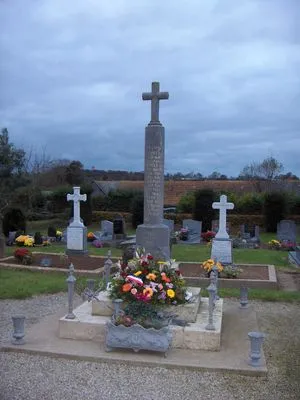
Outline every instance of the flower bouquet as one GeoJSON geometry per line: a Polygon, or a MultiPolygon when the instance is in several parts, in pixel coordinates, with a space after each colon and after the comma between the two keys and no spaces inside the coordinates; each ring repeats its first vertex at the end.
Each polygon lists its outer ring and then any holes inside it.
{"type": "Polygon", "coordinates": [[[29,250],[24,248],[22,248],[15,250],[14,255],[14,256],[20,263],[24,265],[28,265],[32,264],[33,258],[32,254],[29,250]]]}
{"type": "Polygon", "coordinates": [[[212,242],[210,241],[215,237],[216,233],[212,231],[206,231],[208,232],[204,232],[201,234],[201,238],[205,241],[208,242],[212,242]]]}
{"type": "Polygon", "coordinates": [[[220,275],[220,274],[223,270],[224,269],[221,263],[220,262],[216,262],[212,259],[205,260],[202,264],[203,269],[207,272],[208,277],[209,277],[214,266],[216,266],[218,270],[218,274],[220,275]]]}
{"type": "Polygon", "coordinates": [[[272,239],[272,240],[268,242],[268,245],[269,249],[275,250],[279,250],[281,248],[281,244],[280,241],[276,240],[277,239],[272,239]]]}
{"type": "Polygon", "coordinates": [[[172,263],[163,261],[155,261],[151,254],[138,256],[129,261],[127,265],[122,265],[120,270],[112,279],[110,287],[110,297],[113,299],[123,299],[126,303],[133,302],[146,302],[157,305],[165,305],[186,303],[186,292],[185,283],[179,270],[172,268],[172,263]]]}

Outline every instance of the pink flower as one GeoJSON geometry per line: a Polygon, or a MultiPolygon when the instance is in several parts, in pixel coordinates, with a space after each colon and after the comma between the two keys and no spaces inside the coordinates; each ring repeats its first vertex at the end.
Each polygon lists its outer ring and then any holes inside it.
{"type": "Polygon", "coordinates": [[[135,284],[142,286],[143,284],[143,283],[142,279],[141,279],[137,277],[132,275],[128,275],[126,279],[127,280],[133,283],[137,283],[135,284]]]}
{"type": "Polygon", "coordinates": [[[137,291],[137,289],[136,288],[132,288],[131,290],[131,294],[134,295],[136,295],[137,291]]]}

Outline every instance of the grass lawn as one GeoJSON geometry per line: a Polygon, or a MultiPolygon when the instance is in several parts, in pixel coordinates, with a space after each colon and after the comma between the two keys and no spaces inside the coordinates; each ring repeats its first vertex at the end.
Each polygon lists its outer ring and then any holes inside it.
{"type": "MultiPolygon", "coordinates": [[[[66,275],[53,272],[49,273],[0,269],[0,299],[11,298],[15,298],[20,299],[40,294],[61,292],[66,290],[66,275]]],[[[291,268],[288,262],[288,252],[265,249],[233,249],[233,259],[236,264],[240,263],[261,264],[272,264],[279,268],[291,268]]],[[[211,247],[203,245],[188,245],[178,244],[172,246],[172,258],[178,261],[191,261],[200,262],[210,258],[211,247]]],[[[300,301],[300,292],[294,292],[274,291],[262,290],[251,290],[249,297],[259,299],[273,301],[300,301]]],[[[31,249],[35,251],[49,253],[64,253],[66,248],[66,244],[56,243],[46,247],[40,247],[31,249]]],[[[107,256],[108,248],[97,249],[88,244],[89,254],[101,256],[107,256]]],[[[235,289],[222,289],[220,293],[222,297],[239,297],[239,291],[235,289]]],[[[262,233],[261,238],[263,243],[267,243],[271,239],[275,238],[275,234],[268,234],[262,233]]],[[[43,231],[40,221],[30,223],[33,232],[37,230],[43,231]]],[[[121,257],[123,252],[119,249],[111,248],[113,257],[121,257]]],[[[84,287],[87,277],[82,277],[77,279],[77,287],[84,287]]],[[[16,246],[6,248],[6,256],[12,255],[16,248],[16,246]]],[[[49,226],[49,221],[41,221],[45,223],[45,229],[49,226]]],[[[62,225],[57,225],[58,229],[62,229],[62,225]]],[[[93,231],[97,229],[87,229],[93,231]]]]}

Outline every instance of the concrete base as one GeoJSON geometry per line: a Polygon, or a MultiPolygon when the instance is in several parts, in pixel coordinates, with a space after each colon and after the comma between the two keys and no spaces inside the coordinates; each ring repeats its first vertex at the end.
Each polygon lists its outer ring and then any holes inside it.
{"type": "MultiPolygon", "coordinates": [[[[173,334],[172,348],[192,349],[216,351],[220,350],[223,300],[221,299],[216,302],[216,306],[214,312],[214,317],[215,331],[209,331],[205,329],[208,322],[208,298],[203,298],[201,302],[200,309],[195,322],[184,327],[175,325],[171,325],[171,329],[173,334]]],[[[76,318],[71,320],[64,317],[59,320],[59,337],[62,338],[100,341],[104,341],[106,326],[106,322],[110,320],[109,316],[92,315],[92,304],[89,302],[85,302],[74,310],[76,318]]],[[[110,310],[107,306],[104,310],[110,310]]]]}
{"type": "MultiPolygon", "coordinates": [[[[174,306],[167,306],[166,311],[173,313],[178,318],[186,321],[187,322],[196,322],[197,314],[198,314],[201,300],[201,288],[195,287],[188,287],[187,290],[192,294],[194,298],[194,302],[188,303],[182,305],[174,306]]],[[[108,292],[100,292],[97,297],[98,300],[94,299],[92,301],[92,309],[91,314],[97,316],[112,316],[114,308],[112,300],[108,296],[108,292]]]]}
{"type": "Polygon", "coordinates": [[[79,341],[68,339],[60,339],[58,335],[58,320],[65,314],[66,310],[62,310],[58,313],[45,318],[25,331],[26,344],[19,346],[12,345],[9,341],[2,343],[1,351],[12,352],[18,352],[64,358],[97,362],[118,363],[127,363],[139,366],[173,368],[185,368],[213,372],[222,372],[233,373],[241,375],[266,376],[267,368],[263,350],[261,360],[262,364],[259,368],[248,365],[250,344],[247,334],[251,331],[259,331],[256,315],[251,306],[246,310],[240,310],[237,303],[229,306],[225,301],[224,308],[222,337],[220,351],[213,352],[209,351],[172,348],[166,357],[159,353],[142,351],[138,353],[122,350],[109,353],[105,351],[103,342],[88,340],[79,341]]]}
{"type": "Polygon", "coordinates": [[[137,227],[136,234],[136,245],[145,248],[145,252],[153,255],[155,259],[166,260],[170,260],[170,231],[167,225],[162,224],[152,225],[142,224],[137,227]]]}

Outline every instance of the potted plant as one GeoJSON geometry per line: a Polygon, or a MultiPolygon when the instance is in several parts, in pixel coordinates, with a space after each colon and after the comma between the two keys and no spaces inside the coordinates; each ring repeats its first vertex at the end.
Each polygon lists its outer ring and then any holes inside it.
{"type": "Polygon", "coordinates": [[[240,273],[244,271],[243,270],[235,265],[228,265],[226,266],[225,266],[222,272],[222,276],[223,274],[225,278],[230,278],[232,279],[237,278],[240,273]]]}

